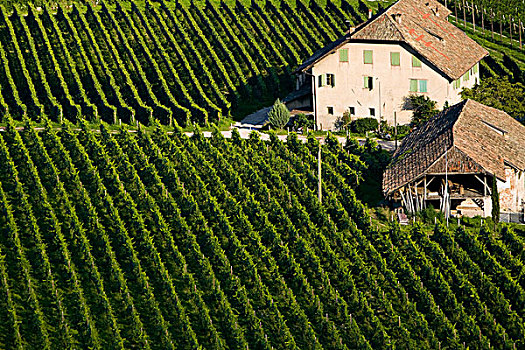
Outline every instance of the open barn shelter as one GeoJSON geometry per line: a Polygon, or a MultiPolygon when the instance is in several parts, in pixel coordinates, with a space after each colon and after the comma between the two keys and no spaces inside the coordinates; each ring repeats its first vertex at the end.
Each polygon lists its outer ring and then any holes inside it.
{"type": "Polygon", "coordinates": [[[404,206],[408,213],[412,213],[425,208],[430,204],[451,215],[468,216],[490,216],[492,209],[492,187],[495,178],[499,197],[501,210],[507,212],[523,212],[525,208],[525,127],[506,113],[471,100],[464,100],[431,118],[428,122],[407,136],[400,147],[395,153],[391,163],[385,171],[383,179],[383,191],[386,197],[404,206]]]}

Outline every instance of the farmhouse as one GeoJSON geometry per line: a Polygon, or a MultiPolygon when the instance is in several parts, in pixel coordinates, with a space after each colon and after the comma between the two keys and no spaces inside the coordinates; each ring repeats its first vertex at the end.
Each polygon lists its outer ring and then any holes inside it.
{"type": "Polygon", "coordinates": [[[406,97],[413,93],[427,96],[442,106],[447,102],[451,105],[461,101],[460,94],[463,87],[473,87],[479,80],[479,61],[489,53],[446,19],[451,11],[434,0],[400,0],[387,9],[356,28],[352,28],[343,36],[315,53],[295,70],[297,77],[296,90],[306,92],[295,100],[286,102],[289,108],[310,109],[314,115],[318,129],[333,129],[345,112],[352,118],[371,117],[386,121],[391,125],[395,123],[404,124],[409,123],[412,115],[411,106],[406,103],[406,97]]]}
{"type": "Polygon", "coordinates": [[[495,178],[500,201],[500,210],[510,212],[523,212],[525,207],[525,127],[504,112],[481,104],[472,100],[465,100],[436,115],[421,127],[407,136],[399,149],[395,152],[391,163],[384,173],[383,182],[383,193],[389,198],[402,204],[410,213],[419,210],[430,204],[452,214],[467,216],[490,216],[492,208],[491,192],[495,178]]]}

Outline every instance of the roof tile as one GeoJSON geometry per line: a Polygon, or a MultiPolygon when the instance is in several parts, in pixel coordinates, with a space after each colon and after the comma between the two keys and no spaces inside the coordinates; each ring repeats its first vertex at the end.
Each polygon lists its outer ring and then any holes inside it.
{"type": "Polygon", "coordinates": [[[309,68],[329,53],[348,42],[357,41],[386,41],[401,42],[408,45],[451,80],[457,80],[484,57],[488,55],[488,51],[471,39],[462,31],[446,20],[450,13],[448,9],[434,0],[399,0],[382,13],[359,26],[354,32],[346,34],[317,52],[304,62],[296,71],[302,71],[309,68]]]}
{"type": "Polygon", "coordinates": [[[501,179],[505,179],[505,163],[525,171],[525,127],[513,118],[504,112],[481,104],[472,100],[465,100],[430,118],[428,122],[407,136],[400,147],[395,153],[391,163],[385,171],[383,178],[383,192],[389,194],[404,185],[427,173],[444,172],[445,167],[450,172],[457,171],[479,173],[480,171],[492,174],[501,179]],[[443,158],[446,151],[455,153],[457,159],[468,160],[468,164],[464,164],[443,166],[443,158]]]}

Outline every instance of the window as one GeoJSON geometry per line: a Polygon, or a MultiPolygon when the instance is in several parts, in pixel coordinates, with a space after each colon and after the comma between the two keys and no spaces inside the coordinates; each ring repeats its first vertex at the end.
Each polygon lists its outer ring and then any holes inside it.
{"type": "Polygon", "coordinates": [[[333,107],[329,106],[328,108],[327,106],[327,111],[329,115],[333,115],[334,111],[333,113],[333,107]]]}
{"type": "Polygon", "coordinates": [[[427,91],[427,80],[419,80],[419,92],[426,93],[427,91]]]}
{"type": "Polygon", "coordinates": [[[348,49],[340,49],[339,52],[339,61],[342,62],[347,62],[349,61],[348,54],[348,49]]]}
{"type": "Polygon", "coordinates": [[[367,64],[372,64],[373,62],[373,51],[371,50],[365,50],[363,51],[364,59],[364,63],[367,64]]]}
{"type": "Polygon", "coordinates": [[[410,86],[409,91],[412,92],[420,92],[424,93],[428,92],[427,87],[427,80],[424,80],[410,79],[410,86]]]}
{"type": "Polygon", "coordinates": [[[355,107],[349,107],[349,114],[351,115],[355,115],[355,107]]]}
{"type": "Polygon", "coordinates": [[[335,85],[335,75],[330,73],[326,73],[328,74],[323,74],[318,76],[318,87],[321,87],[329,85],[330,86],[334,87],[335,85]]]}
{"type": "Polygon", "coordinates": [[[373,77],[365,76],[364,77],[364,88],[371,90],[373,89],[373,77]]]}
{"type": "Polygon", "coordinates": [[[470,78],[470,72],[468,71],[464,74],[463,79],[463,81],[468,81],[470,78]]]}
{"type": "Polygon", "coordinates": [[[417,92],[418,85],[418,81],[415,79],[410,79],[410,87],[409,91],[412,92],[417,92]]]}
{"type": "Polygon", "coordinates": [[[369,112],[371,117],[374,117],[375,115],[375,108],[369,108],[369,112]]]}
{"type": "Polygon", "coordinates": [[[334,87],[335,85],[335,75],[333,74],[327,73],[326,76],[326,85],[328,85],[334,87]]]}
{"type": "Polygon", "coordinates": [[[400,66],[400,53],[398,52],[391,52],[390,55],[391,61],[391,65],[394,66],[400,66]]]}
{"type": "Polygon", "coordinates": [[[422,67],[421,62],[417,57],[413,56],[412,57],[412,67],[422,67]]]}

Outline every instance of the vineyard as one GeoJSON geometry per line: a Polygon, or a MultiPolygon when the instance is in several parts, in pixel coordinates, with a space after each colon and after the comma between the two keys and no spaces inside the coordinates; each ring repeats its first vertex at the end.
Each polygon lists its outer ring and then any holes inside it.
{"type": "Polygon", "coordinates": [[[101,120],[111,123],[150,123],[153,118],[166,125],[181,125],[216,123],[234,110],[253,109],[262,103],[272,103],[277,96],[285,94],[292,89],[293,80],[290,75],[295,66],[314,52],[343,33],[348,23],[361,23],[364,17],[356,9],[367,12],[364,2],[360,7],[345,1],[339,7],[329,3],[322,6],[313,1],[307,6],[299,2],[293,8],[288,2],[244,5],[240,1],[230,5],[207,2],[203,5],[183,5],[179,3],[151,3],[147,0],[144,6],[118,2],[110,8],[102,1],[98,6],[73,4],[66,10],[63,6],[38,8],[29,5],[27,17],[17,7],[11,16],[4,9],[0,16],[0,56],[2,67],[0,71],[0,116],[8,113],[19,121],[25,115],[38,122],[44,115],[55,121],[66,119],[75,122],[84,119],[92,121],[101,120]]]}
{"type": "MultiPolygon", "coordinates": [[[[344,149],[330,136],[322,147],[322,203],[318,201],[317,140],[311,137],[304,145],[291,133],[286,144],[274,137],[270,142],[262,142],[256,134],[243,141],[235,131],[230,142],[217,131],[210,140],[198,132],[190,139],[179,131],[169,134],[159,126],[151,133],[92,131],[85,122],[79,130],[67,123],[58,131],[49,126],[37,133],[28,120],[23,130],[17,130],[9,117],[7,131],[0,133],[0,347],[45,349],[53,347],[170,349],[194,348],[335,348],[384,349],[388,348],[431,349],[513,349],[525,347],[525,300],[524,233],[507,228],[498,233],[463,227],[449,231],[438,225],[433,233],[417,225],[407,230],[394,226],[378,231],[372,227],[367,211],[353,193],[366,166],[360,157],[344,149]]],[[[378,151],[365,149],[368,158],[378,151]]]]}
{"type": "MultiPolygon", "coordinates": [[[[95,122],[101,120],[109,123],[148,124],[155,119],[166,125],[188,126],[198,124],[218,123],[222,117],[241,117],[264,106],[271,105],[276,98],[284,96],[293,89],[292,71],[301,62],[317,50],[338,37],[350,26],[363,22],[367,18],[369,6],[376,12],[386,5],[353,0],[343,0],[339,3],[310,1],[307,5],[302,2],[224,2],[207,0],[203,3],[153,2],[147,0],[139,5],[132,2],[108,1],[97,5],[73,3],[67,6],[15,7],[13,11],[0,10],[0,123],[5,113],[20,121],[26,115],[38,122],[44,116],[59,122],[64,119],[74,122],[84,119],[95,122]]],[[[451,1],[449,5],[457,15],[455,22],[492,53],[482,65],[483,77],[509,75],[513,81],[524,81],[525,55],[517,46],[491,39],[486,31],[466,26],[460,15],[479,23],[477,7],[463,6],[463,2],[451,1]]]]}
{"type": "MultiPolygon", "coordinates": [[[[274,135],[264,143],[255,132],[246,141],[234,130],[230,141],[217,130],[208,139],[197,129],[190,139],[180,127],[208,124],[270,103],[294,88],[290,75],[296,65],[352,26],[366,19],[369,3],[355,0],[295,2],[220,2],[208,0],[204,4],[148,1],[139,4],[114,1],[66,6],[0,10],[0,122],[7,127],[0,135],[0,349],[90,348],[129,349],[515,349],[525,348],[525,229],[505,226],[495,231],[480,225],[445,227],[438,223],[433,230],[419,224],[401,228],[387,219],[377,225],[355,192],[381,154],[370,141],[363,147],[348,142],[344,149],[332,135],[321,142],[312,136],[304,144],[292,133],[284,143],[274,135]],[[138,125],[134,133],[124,127],[106,125],[121,123],[138,125]],[[322,158],[320,177],[317,157],[322,158]]],[[[524,80],[525,54],[504,43],[486,42],[495,54],[482,64],[484,76],[510,76],[524,80]]],[[[486,34],[472,31],[471,35],[478,41],[486,40],[486,34]]]]}

